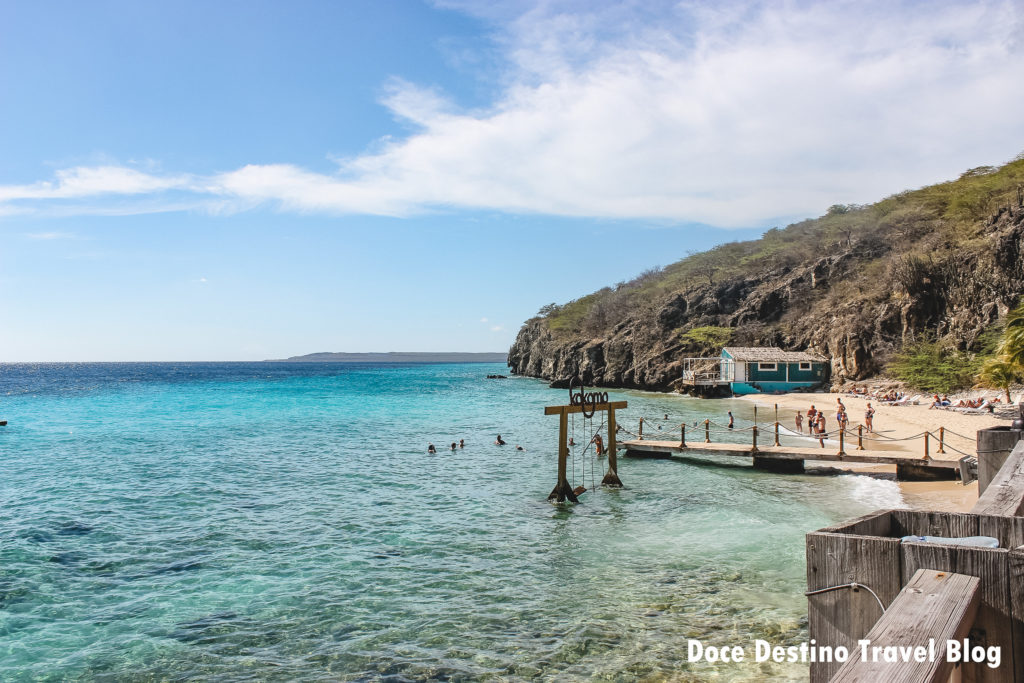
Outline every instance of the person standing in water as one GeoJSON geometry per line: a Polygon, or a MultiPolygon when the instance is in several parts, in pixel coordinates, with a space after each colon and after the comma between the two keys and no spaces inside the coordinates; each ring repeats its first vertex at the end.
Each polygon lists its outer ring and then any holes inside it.
{"type": "Polygon", "coordinates": [[[595,445],[596,455],[601,457],[604,453],[603,439],[599,433],[594,436],[592,441],[595,445]]]}
{"type": "Polygon", "coordinates": [[[802,427],[803,419],[803,415],[798,411],[795,416],[795,423],[796,431],[803,434],[803,425],[802,427]]]}
{"type": "Polygon", "coordinates": [[[464,439],[460,439],[459,442],[459,448],[462,449],[464,448],[464,439]]]}
{"type": "Polygon", "coordinates": [[[734,427],[734,419],[733,415],[730,410],[728,413],[729,419],[728,425],[727,425],[729,429],[733,429],[734,427]]]}
{"type": "Polygon", "coordinates": [[[494,443],[495,445],[499,445],[501,446],[506,445],[506,443],[502,438],[500,434],[497,434],[496,439],[494,443]]]}
{"type": "Polygon", "coordinates": [[[432,443],[428,443],[428,454],[436,454],[437,452],[435,447],[432,443]]]}

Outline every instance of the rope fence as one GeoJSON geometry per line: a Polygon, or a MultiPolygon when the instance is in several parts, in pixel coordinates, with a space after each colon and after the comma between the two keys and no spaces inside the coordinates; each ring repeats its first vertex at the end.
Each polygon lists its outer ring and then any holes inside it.
{"type": "Polygon", "coordinates": [[[636,433],[619,424],[617,431],[643,441],[646,427],[648,441],[652,435],[652,430],[660,432],[662,437],[667,437],[666,432],[677,432],[682,446],[686,447],[687,430],[691,428],[690,438],[703,437],[704,442],[712,442],[710,438],[749,433],[756,449],[758,437],[774,437],[774,446],[780,446],[782,438],[791,441],[797,439],[816,441],[823,447],[826,440],[834,443],[838,439],[840,453],[844,453],[845,446],[856,444],[853,450],[865,450],[865,444],[891,444],[922,441],[924,458],[931,459],[933,445],[935,454],[944,455],[949,451],[962,456],[974,457],[976,453],[963,450],[950,443],[950,436],[974,444],[975,438],[941,427],[936,431],[925,430],[909,436],[895,437],[873,431],[866,431],[866,425],[853,423],[841,429],[835,428],[820,432],[794,431],[778,422],[755,422],[743,419],[743,426],[737,425],[735,419],[732,426],[709,419],[695,420],[692,424],[674,421],[666,416],[665,418],[640,417],[636,433]]]}

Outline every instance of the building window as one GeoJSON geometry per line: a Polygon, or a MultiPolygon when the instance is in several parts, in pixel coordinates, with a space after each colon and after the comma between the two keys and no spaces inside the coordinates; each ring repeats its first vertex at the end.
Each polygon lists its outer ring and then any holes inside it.
{"type": "Polygon", "coordinates": [[[799,365],[799,370],[803,371],[807,371],[811,370],[811,363],[809,362],[800,362],[799,365]]]}
{"type": "Polygon", "coordinates": [[[777,363],[758,362],[758,371],[777,371],[777,363]]]}

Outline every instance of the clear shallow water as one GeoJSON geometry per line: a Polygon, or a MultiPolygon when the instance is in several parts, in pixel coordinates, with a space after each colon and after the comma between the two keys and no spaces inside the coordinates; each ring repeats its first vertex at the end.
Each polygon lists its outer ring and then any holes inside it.
{"type": "MultiPolygon", "coordinates": [[[[625,490],[587,492],[578,506],[548,504],[544,499],[554,485],[557,418],[542,416],[543,405],[565,403],[566,393],[530,379],[484,380],[497,365],[362,366],[358,364],[243,364],[0,365],[0,448],[0,680],[466,680],[672,680],[805,678],[805,667],[751,664],[714,666],[686,663],[686,638],[749,646],[756,637],[787,645],[805,639],[803,533],[834,521],[900,502],[896,484],[859,477],[777,476],[742,468],[656,460],[619,460],[625,490]],[[467,448],[452,455],[443,445],[466,438],[467,448]],[[428,440],[441,450],[437,457],[425,454],[428,440]],[[499,431],[511,446],[491,445],[499,431]]],[[[635,392],[612,392],[631,405],[619,418],[634,431],[636,417],[669,414],[675,422],[751,412],[747,402],[697,400],[635,392]]],[[[598,482],[606,464],[593,467],[598,482]]]]}

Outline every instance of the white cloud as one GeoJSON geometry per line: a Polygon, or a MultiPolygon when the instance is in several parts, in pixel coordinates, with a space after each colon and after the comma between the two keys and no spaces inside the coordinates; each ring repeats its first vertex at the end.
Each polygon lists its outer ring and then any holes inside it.
{"type": "Polygon", "coordinates": [[[0,187],[0,214],[110,195],[145,210],[164,210],[159,199],[170,193],[212,211],[238,211],[266,204],[285,211],[405,216],[433,210],[480,209],[573,216],[660,219],[728,226],[763,224],[773,218],[820,213],[831,203],[867,202],[899,190],[952,177],[969,167],[1003,162],[1024,148],[1022,9],[1013,0],[959,3],[862,2],[731,4],[612,3],[606,6],[551,2],[502,6],[451,0],[443,3],[499,23],[497,42],[509,61],[500,96],[485,110],[464,111],[439,92],[396,79],[387,85],[383,103],[395,117],[417,128],[405,138],[380,140],[374,152],[340,162],[337,174],[316,173],[290,164],[252,165],[204,177],[155,175],[115,166],[64,169],[51,181],[0,187]]]}
{"type": "Polygon", "coordinates": [[[486,317],[482,317],[480,320],[481,323],[486,323],[488,322],[488,318],[486,317]]]}
{"type": "Polygon", "coordinates": [[[490,327],[490,331],[493,332],[499,332],[504,330],[503,326],[499,325],[495,325],[490,327]]]}

